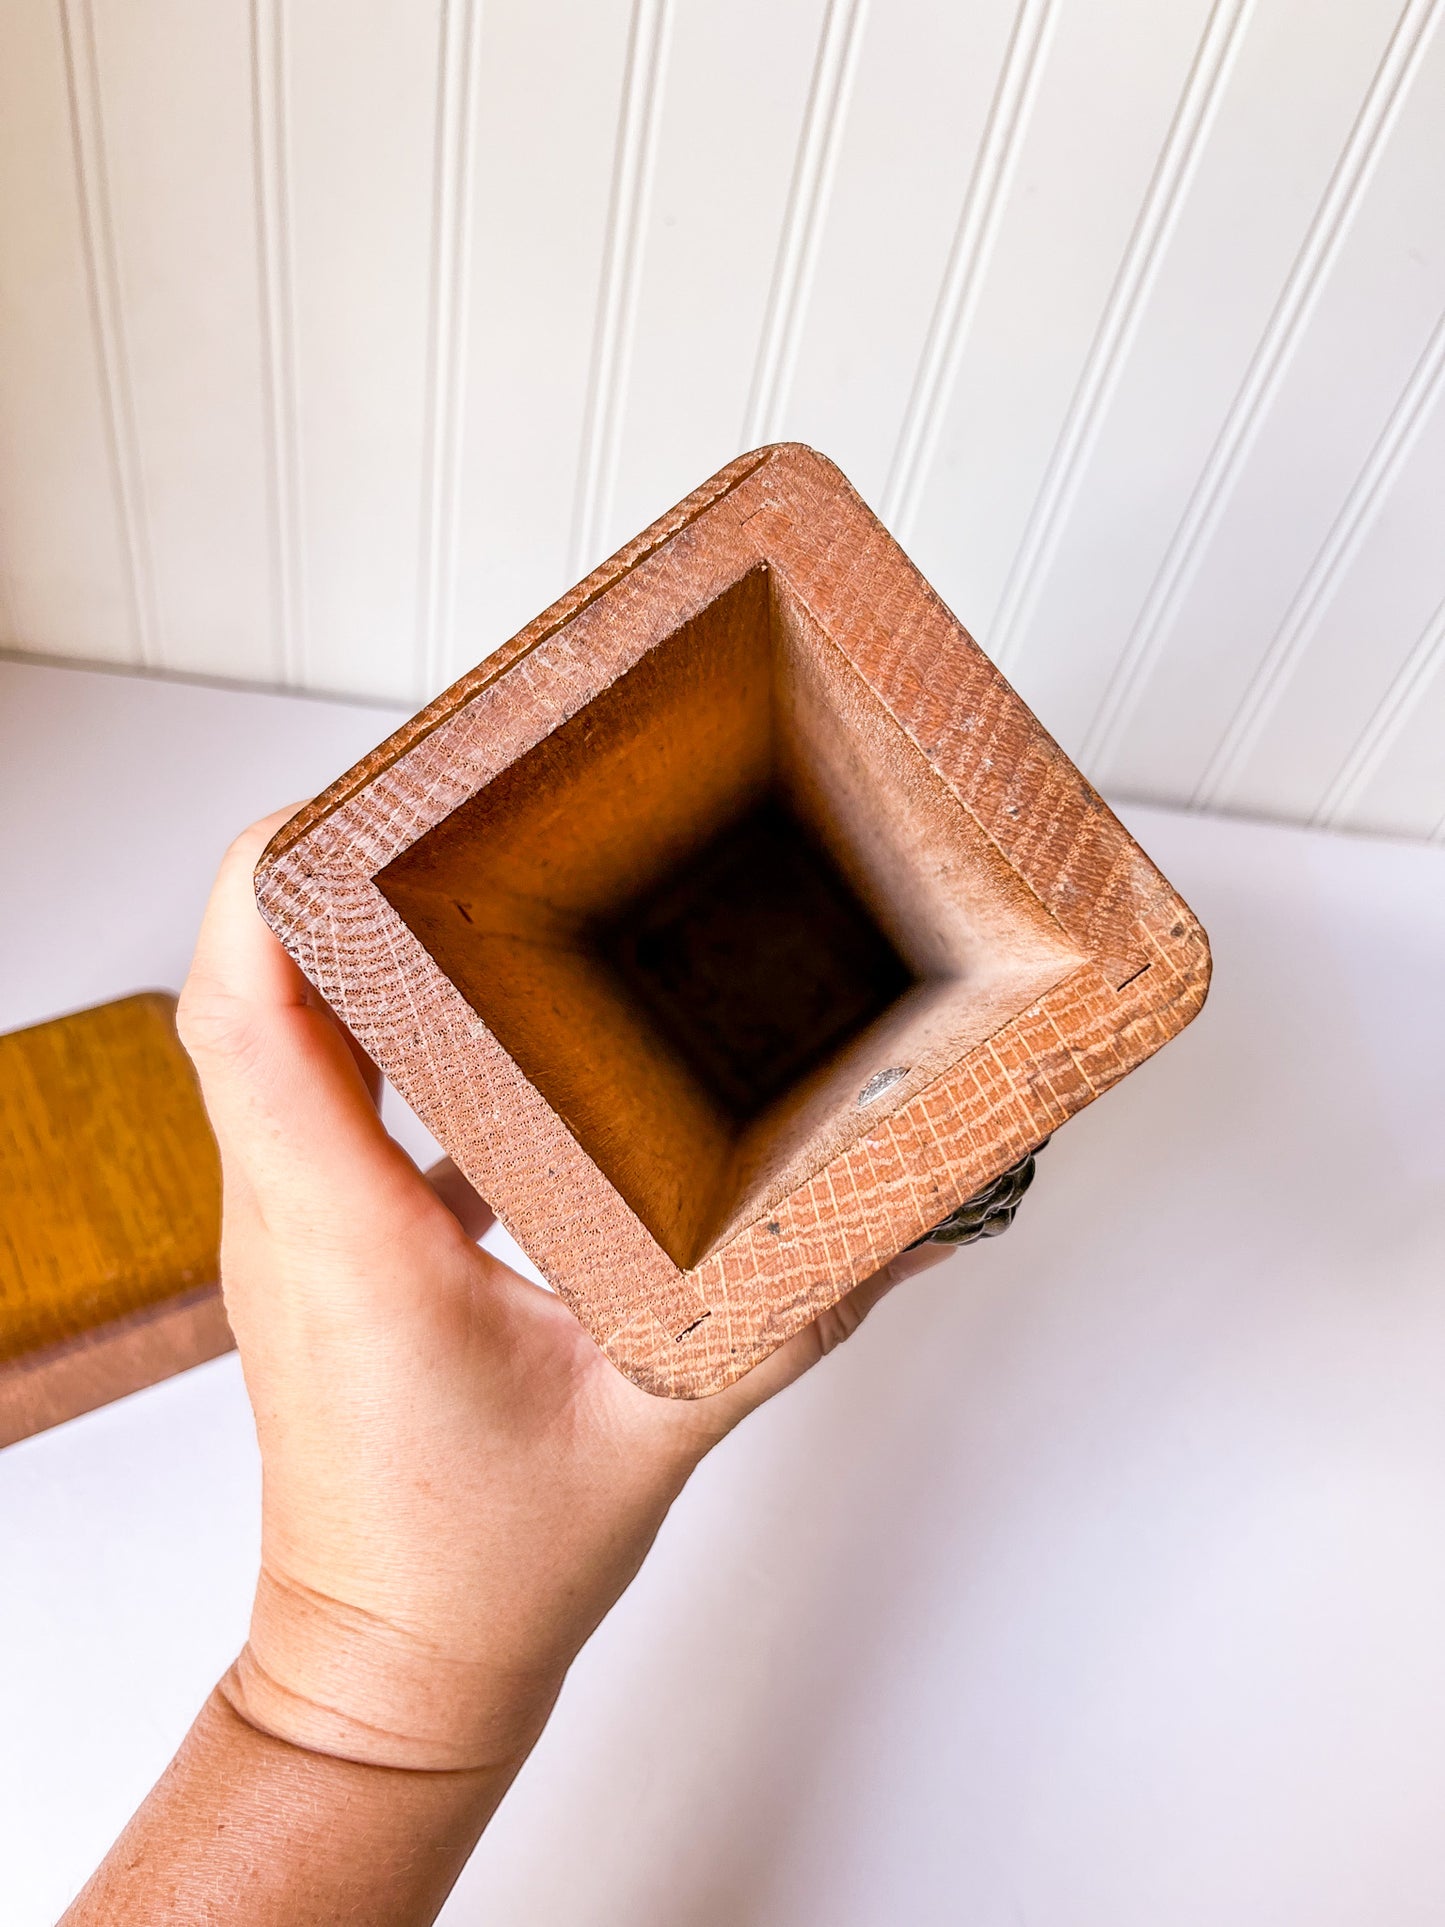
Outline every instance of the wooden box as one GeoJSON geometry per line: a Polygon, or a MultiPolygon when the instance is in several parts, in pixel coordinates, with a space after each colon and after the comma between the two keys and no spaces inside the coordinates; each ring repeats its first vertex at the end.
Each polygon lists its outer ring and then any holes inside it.
{"type": "Polygon", "coordinates": [[[671,511],[345,775],[278,834],[257,868],[258,903],[285,945],[623,1372],[650,1391],[692,1397],[725,1385],[1004,1170],[1183,1027],[1204,1000],[1209,951],[1198,923],[832,465],[809,449],[787,444],[741,457],[671,511]]]}

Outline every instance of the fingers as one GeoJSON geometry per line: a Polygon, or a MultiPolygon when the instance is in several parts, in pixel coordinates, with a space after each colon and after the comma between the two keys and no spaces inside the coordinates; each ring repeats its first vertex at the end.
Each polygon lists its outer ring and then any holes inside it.
{"type": "Polygon", "coordinates": [[[426,1182],[456,1218],[468,1236],[475,1242],[479,1241],[495,1221],[495,1214],[490,1206],[476,1191],[449,1157],[444,1157],[431,1166],[425,1173],[426,1182]]]}
{"type": "Polygon", "coordinates": [[[225,853],[203,919],[182,1000],[186,1017],[206,1031],[223,1015],[235,1015],[241,1007],[304,1005],[309,991],[305,979],[266,927],[255,908],[252,878],[256,861],[272,835],[294,813],[288,809],[260,821],[239,835],[225,853]]]}
{"type": "Polygon", "coordinates": [[[378,1066],[328,1005],[328,1012],[341,1034],[365,1086],[373,1106],[379,1111],[384,1083],[383,1074],[378,1066]]]}

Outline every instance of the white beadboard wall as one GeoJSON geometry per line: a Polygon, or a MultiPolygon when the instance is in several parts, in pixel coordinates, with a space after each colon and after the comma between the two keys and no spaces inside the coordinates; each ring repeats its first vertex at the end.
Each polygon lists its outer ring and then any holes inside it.
{"type": "Polygon", "coordinates": [[[429,696],[720,463],[758,441],[797,436],[833,455],[1091,778],[1117,794],[1428,838],[1445,832],[1445,0],[204,0],[2,0],[0,44],[0,642],[25,652],[398,700],[429,696]]]}

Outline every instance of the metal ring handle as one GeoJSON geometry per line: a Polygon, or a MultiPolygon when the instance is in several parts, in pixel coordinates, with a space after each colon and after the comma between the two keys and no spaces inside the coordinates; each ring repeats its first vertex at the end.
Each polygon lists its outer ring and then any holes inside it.
{"type": "Polygon", "coordinates": [[[934,1242],[946,1246],[963,1246],[982,1238],[1000,1235],[1008,1229],[1023,1197],[1034,1177],[1036,1156],[1048,1144],[1046,1140],[997,1177],[991,1184],[961,1205],[908,1249],[934,1242]]]}

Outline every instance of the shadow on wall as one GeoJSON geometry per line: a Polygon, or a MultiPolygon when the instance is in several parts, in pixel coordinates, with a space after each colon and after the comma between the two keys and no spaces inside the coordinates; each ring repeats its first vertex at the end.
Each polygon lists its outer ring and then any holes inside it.
{"type": "MultiPolygon", "coordinates": [[[[1015,1230],[896,1294],[852,1344],[723,1447],[675,1510],[651,1564],[577,1668],[554,1723],[443,1916],[487,1926],[876,1927],[878,1923],[1177,1922],[1347,1917],[1333,1910],[1405,1772],[1377,1677],[1359,1682],[1360,1562],[1370,1565],[1380,1453],[1445,1445],[1421,1355],[1438,1356],[1443,1334],[1424,1249],[1425,1165],[1391,1093],[1372,1082],[1384,1045],[1378,1031],[1424,964],[1386,941],[1378,964],[1339,943],[1340,920],[1314,921],[1308,891],[1276,886],[1309,860],[1306,840],[1273,832],[1274,870],[1251,874],[1244,831],[1239,864],[1190,875],[1193,830],[1159,852],[1209,926],[1217,960],[1213,1000],[1193,1030],[1055,1140],[1015,1230]],[[1354,1825],[1315,1839],[1320,1802],[1353,1811],[1354,1825]],[[1342,1536],[1335,1514],[1359,1500],[1363,1522],[1342,1536]]],[[[1445,1717],[1445,1683],[1422,1713],[1415,1679],[1408,1726],[1445,1717]]]]}

